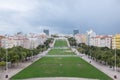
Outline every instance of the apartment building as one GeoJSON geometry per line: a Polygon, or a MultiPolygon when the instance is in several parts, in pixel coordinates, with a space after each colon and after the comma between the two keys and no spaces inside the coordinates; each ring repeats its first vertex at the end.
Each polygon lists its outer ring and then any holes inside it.
{"type": "Polygon", "coordinates": [[[76,33],[75,38],[78,44],[79,43],[86,43],[86,35],[84,34],[77,34],[76,33]]]}
{"type": "Polygon", "coordinates": [[[91,29],[92,30],[87,31],[86,36],[86,44],[89,45],[93,45],[91,43],[91,39],[92,37],[96,37],[96,33],[91,29]]]}
{"type": "Polygon", "coordinates": [[[113,36],[112,39],[112,49],[116,49],[114,48],[119,49],[120,49],[120,34],[117,34],[113,36]]]}
{"type": "Polygon", "coordinates": [[[102,47],[106,47],[111,48],[112,46],[112,36],[106,36],[102,35],[98,35],[94,37],[91,37],[90,40],[90,44],[93,46],[102,47]]]}
{"type": "Polygon", "coordinates": [[[0,48],[2,45],[2,39],[5,38],[4,36],[0,35],[0,48]]]}

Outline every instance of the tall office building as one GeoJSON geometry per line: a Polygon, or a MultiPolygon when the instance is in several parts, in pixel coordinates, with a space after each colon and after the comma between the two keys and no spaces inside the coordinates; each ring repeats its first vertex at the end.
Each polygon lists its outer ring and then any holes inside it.
{"type": "Polygon", "coordinates": [[[73,30],[73,34],[75,35],[79,33],[79,30],[73,30]]]}
{"type": "Polygon", "coordinates": [[[42,31],[47,35],[49,35],[49,31],[50,30],[46,29],[42,31]]]}

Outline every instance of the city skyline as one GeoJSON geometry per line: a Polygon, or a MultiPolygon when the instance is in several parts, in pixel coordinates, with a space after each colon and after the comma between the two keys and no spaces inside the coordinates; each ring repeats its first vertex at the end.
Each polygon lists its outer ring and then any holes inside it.
{"type": "Polygon", "coordinates": [[[17,0],[3,1],[1,0],[0,3],[0,34],[13,34],[17,32],[21,32],[25,33],[36,32],[36,33],[43,32],[44,29],[49,29],[50,31],[50,33],[59,33],[72,34],[74,29],[75,31],[77,28],[80,32],[81,33],[85,33],[87,30],[92,29],[98,34],[104,34],[108,35],[120,33],[119,28],[120,30],[120,1],[116,0],[89,0],[91,1],[87,0],[62,0],[58,1],[54,0],[35,0],[37,1],[31,0],[32,1],[26,0],[17,0]]]}

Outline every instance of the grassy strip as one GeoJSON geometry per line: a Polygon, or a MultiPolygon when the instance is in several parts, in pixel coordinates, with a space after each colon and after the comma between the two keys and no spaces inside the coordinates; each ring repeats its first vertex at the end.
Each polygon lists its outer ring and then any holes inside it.
{"type": "Polygon", "coordinates": [[[68,45],[66,41],[67,40],[56,40],[54,47],[68,47],[68,45]]]}
{"type": "Polygon", "coordinates": [[[53,49],[49,51],[48,55],[74,55],[76,54],[69,49],[53,49]]]}

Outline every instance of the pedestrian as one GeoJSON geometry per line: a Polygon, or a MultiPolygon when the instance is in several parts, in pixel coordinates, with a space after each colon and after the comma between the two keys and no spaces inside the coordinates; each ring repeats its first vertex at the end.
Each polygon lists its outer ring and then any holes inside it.
{"type": "Polygon", "coordinates": [[[5,78],[8,78],[8,75],[5,75],[5,78]]]}
{"type": "Polygon", "coordinates": [[[117,79],[117,77],[118,76],[114,75],[114,78],[117,79]]]}
{"type": "Polygon", "coordinates": [[[88,62],[91,63],[91,62],[92,61],[88,62]]]}

